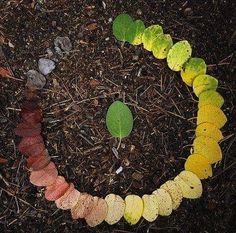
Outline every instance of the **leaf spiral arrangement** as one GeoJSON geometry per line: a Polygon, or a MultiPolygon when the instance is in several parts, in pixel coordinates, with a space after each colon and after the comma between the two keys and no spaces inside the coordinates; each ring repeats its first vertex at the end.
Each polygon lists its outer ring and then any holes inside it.
{"type": "MultiPolygon", "coordinates": [[[[174,44],[170,34],[164,34],[161,25],[155,25],[145,28],[144,23],[140,20],[134,21],[128,14],[120,14],[115,20],[113,24],[113,32],[117,40],[129,43],[135,45],[143,44],[144,48],[152,53],[158,59],[163,59],[167,58],[167,64],[171,70],[179,72],[182,79],[187,85],[193,87],[193,91],[199,99],[198,106],[196,136],[193,142],[193,152],[187,159],[184,166],[186,168],[182,171],[172,180],[167,181],[151,194],[140,197],[136,195],[129,195],[124,199],[118,195],[114,194],[107,195],[104,199],[86,193],[82,193],[76,189],[72,183],[67,183],[64,177],[59,175],[55,164],[51,160],[42,138],[41,133],[42,111],[37,94],[37,90],[31,87],[26,89],[25,100],[22,105],[21,110],[21,121],[16,128],[15,133],[22,138],[18,146],[19,151],[27,157],[27,165],[30,170],[30,182],[35,185],[41,187],[45,187],[45,199],[55,202],[57,208],[65,210],[70,210],[73,219],[77,219],[84,218],[89,226],[93,227],[101,223],[105,220],[108,224],[116,224],[123,216],[129,224],[136,224],[142,217],[150,222],[155,221],[158,216],[168,216],[179,207],[183,198],[196,199],[202,195],[202,186],[201,179],[205,179],[212,176],[212,164],[219,162],[222,158],[222,153],[218,142],[223,139],[220,129],[226,124],[227,119],[221,108],[224,102],[223,97],[216,91],[218,86],[218,80],[210,75],[206,74],[207,68],[205,61],[201,58],[192,57],[192,50],[190,45],[187,40],[180,41],[174,44]]],[[[128,136],[132,129],[133,118],[131,112],[122,102],[116,101],[109,108],[106,120],[109,132],[114,136],[120,138],[128,136]],[[128,117],[128,122],[122,123],[122,114],[128,117]]]]}

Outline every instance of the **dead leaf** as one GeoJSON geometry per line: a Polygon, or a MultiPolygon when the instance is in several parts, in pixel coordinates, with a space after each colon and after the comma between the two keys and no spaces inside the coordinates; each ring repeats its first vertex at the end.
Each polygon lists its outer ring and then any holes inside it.
{"type": "Polygon", "coordinates": [[[90,24],[85,27],[85,28],[90,31],[92,31],[96,29],[97,29],[97,23],[92,23],[90,24]]]}
{"type": "Polygon", "coordinates": [[[91,79],[89,83],[91,87],[95,87],[99,85],[100,83],[98,80],[94,79],[92,79],[92,81],[91,79]]]}

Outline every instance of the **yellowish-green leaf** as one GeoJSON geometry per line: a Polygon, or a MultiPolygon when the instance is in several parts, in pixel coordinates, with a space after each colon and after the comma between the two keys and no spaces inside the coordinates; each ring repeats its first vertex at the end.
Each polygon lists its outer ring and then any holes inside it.
{"type": "Polygon", "coordinates": [[[187,159],[184,166],[185,168],[185,170],[190,171],[197,175],[199,179],[205,179],[209,177],[212,177],[212,168],[210,162],[203,156],[199,154],[191,154],[187,159]]]}
{"type": "Polygon", "coordinates": [[[180,71],[182,68],[185,62],[187,62],[189,58],[190,58],[192,53],[192,49],[188,41],[184,40],[182,41],[180,41],[173,45],[169,51],[167,57],[167,63],[170,69],[174,71],[180,71]]]}
{"type": "Polygon", "coordinates": [[[222,96],[217,92],[213,90],[208,90],[210,91],[204,91],[204,92],[200,94],[199,99],[198,107],[200,108],[201,107],[205,105],[213,105],[219,108],[221,108],[223,106],[224,102],[224,100],[222,96]]]}
{"type": "Polygon", "coordinates": [[[193,147],[195,155],[196,154],[200,154],[206,158],[211,164],[215,163],[221,160],[222,158],[222,154],[221,149],[216,140],[213,139],[208,137],[202,136],[198,136],[200,137],[196,137],[193,143],[193,147]]]}
{"type": "Polygon", "coordinates": [[[207,122],[203,123],[197,126],[196,131],[196,137],[205,136],[205,137],[209,137],[213,139],[217,142],[218,142],[223,139],[223,136],[221,132],[215,125],[211,123],[210,123],[207,122]]]}
{"type": "Polygon", "coordinates": [[[125,208],[124,217],[127,222],[132,225],[136,224],[140,219],[142,215],[143,211],[143,202],[141,198],[139,196],[135,195],[127,195],[125,199],[125,208]]]}
{"type": "Polygon", "coordinates": [[[206,72],[207,67],[205,61],[201,58],[190,58],[183,66],[183,67],[181,70],[181,75],[182,79],[188,86],[192,86],[194,79],[199,75],[205,74],[206,72]]]}
{"type": "Polygon", "coordinates": [[[144,48],[145,49],[149,51],[153,50],[152,49],[153,44],[155,40],[159,35],[163,34],[163,30],[161,26],[159,25],[152,25],[145,29],[142,36],[142,40],[144,48]]]}
{"type": "Polygon", "coordinates": [[[227,119],[224,113],[220,108],[216,107],[213,105],[204,105],[203,107],[199,108],[197,116],[197,125],[199,125],[203,123],[209,123],[213,124],[219,129],[223,127],[227,121],[227,119]]]}
{"type": "Polygon", "coordinates": [[[195,78],[193,82],[193,90],[197,97],[199,97],[199,95],[205,91],[212,90],[216,90],[218,86],[218,80],[215,78],[209,75],[203,74],[205,75],[200,75],[195,78]]]}
{"type": "Polygon", "coordinates": [[[152,45],[152,49],[151,49],[153,53],[154,57],[156,57],[158,59],[164,59],[166,58],[168,53],[170,49],[173,45],[173,42],[171,36],[168,34],[160,34],[154,41],[152,45]]]}
{"type": "Polygon", "coordinates": [[[145,29],[145,25],[144,25],[143,21],[139,20],[137,20],[130,24],[130,25],[127,31],[126,35],[126,39],[130,44],[134,45],[138,45],[142,43],[142,36],[145,29]]]}

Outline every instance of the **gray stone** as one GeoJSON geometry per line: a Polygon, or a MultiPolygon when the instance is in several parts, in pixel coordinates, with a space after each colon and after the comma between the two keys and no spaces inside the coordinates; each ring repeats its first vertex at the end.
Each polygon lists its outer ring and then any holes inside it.
{"type": "Polygon", "coordinates": [[[49,59],[44,58],[40,58],[38,62],[38,66],[39,70],[42,74],[47,75],[51,73],[55,68],[55,62],[49,59]]]}
{"type": "Polygon", "coordinates": [[[65,36],[66,37],[57,37],[54,41],[54,43],[55,47],[59,47],[63,50],[67,52],[71,50],[72,48],[72,44],[69,38],[65,36]]]}
{"type": "Polygon", "coordinates": [[[27,79],[27,81],[26,86],[32,88],[37,89],[41,89],[45,86],[46,82],[46,78],[41,74],[38,71],[34,70],[30,70],[26,73],[27,79]]]}

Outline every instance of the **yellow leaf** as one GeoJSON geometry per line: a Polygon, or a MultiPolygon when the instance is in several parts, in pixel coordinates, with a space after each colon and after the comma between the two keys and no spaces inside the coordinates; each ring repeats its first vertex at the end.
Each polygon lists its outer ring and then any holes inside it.
{"type": "Polygon", "coordinates": [[[174,178],[174,180],[181,188],[183,195],[184,198],[194,199],[199,198],[202,194],[202,184],[200,179],[193,173],[189,171],[182,171],[179,175],[174,178]]]}
{"type": "Polygon", "coordinates": [[[106,196],[105,200],[108,206],[108,212],[105,220],[108,224],[112,225],[116,223],[123,217],[125,208],[125,203],[123,199],[118,195],[112,194],[110,194],[106,196]]]}
{"type": "Polygon", "coordinates": [[[223,136],[220,130],[213,124],[206,122],[204,123],[203,123],[197,126],[196,131],[196,135],[197,137],[204,136],[209,137],[217,141],[218,142],[223,139],[223,136]]]}
{"type": "Polygon", "coordinates": [[[166,190],[162,189],[158,189],[152,193],[157,196],[159,207],[159,215],[164,216],[169,216],[172,212],[172,200],[170,195],[166,190]]]}
{"type": "Polygon", "coordinates": [[[199,179],[205,179],[212,176],[212,168],[209,161],[203,156],[198,154],[191,154],[187,159],[184,166],[185,166],[185,170],[190,171],[197,175],[199,179]]]}
{"type": "Polygon", "coordinates": [[[152,222],[157,218],[158,214],[158,199],[156,195],[152,194],[153,195],[143,195],[142,200],[143,200],[144,208],[142,216],[147,220],[147,221],[152,222]]]}
{"type": "Polygon", "coordinates": [[[182,69],[181,70],[181,75],[182,79],[188,86],[192,86],[192,84],[196,76],[201,75],[206,73],[206,64],[204,60],[200,58],[190,58],[184,65],[182,69]]]}
{"type": "Polygon", "coordinates": [[[193,147],[195,155],[196,154],[200,154],[206,158],[210,163],[211,164],[215,163],[221,160],[222,158],[222,154],[221,149],[217,142],[213,139],[208,137],[202,136],[198,136],[200,137],[196,137],[193,143],[193,147]]]}
{"type": "Polygon", "coordinates": [[[209,75],[204,74],[196,77],[193,82],[193,90],[197,97],[203,92],[209,90],[216,90],[218,86],[218,80],[215,78],[209,75]]]}
{"type": "Polygon", "coordinates": [[[143,202],[141,198],[139,196],[135,195],[127,195],[125,199],[125,206],[124,217],[126,221],[132,225],[136,224],[140,219],[142,215],[143,211],[143,202]]]}
{"type": "Polygon", "coordinates": [[[182,200],[183,196],[181,188],[175,181],[171,180],[168,181],[164,183],[164,184],[160,186],[160,188],[165,190],[170,194],[172,201],[172,206],[173,210],[177,209],[179,206],[182,200]]]}
{"type": "Polygon", "coordinates": [[[223,111],[219,108],[212,105],[206,105],[202,107],[198,110],[197,119],[197,125],[199,125],[206,122],[209,123],[213,124],[219,129],[223,127],[227,121],[227,119],[223,111]]]}
{"type": "Polygon", "coordinates": [[[198,107],[200,108],[206,105],[213,105],[219,108],[221,108],[224,103],[224,99],[223,98],[218,92],[213,90],[208,90],[210,91],[206,91],[200,94],[199,99],[198,107]]]}

